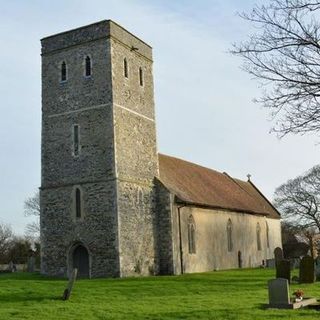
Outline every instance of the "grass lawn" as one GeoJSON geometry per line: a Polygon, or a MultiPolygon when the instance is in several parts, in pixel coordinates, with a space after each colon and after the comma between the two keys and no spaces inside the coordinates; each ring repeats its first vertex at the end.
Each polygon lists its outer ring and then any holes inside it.
{"type": "MultiPolygon", "coordinates": [[[[268,319],[266,320],[283,318],[288,319],[316,319],[320,317],[320,311],[304,309],[300,310],[264,310],[263,305],[267,303],[267,280],[274,277],[275,270],[251,269],[246,269],[177,276],[118,279],[77,280],[70,301],[62,301],[61,297],[67,281],[44,277],[37,274],[18,273],[14,274],[0,274],[0,319],[55,319],[59,320],[88,319],[140,319],[225,319],[268,319]]],[[[292,293],[297,287],[303,289],[306,296],[312,296],[320,298],[320,283],[310,284],[292,285],[290,289],[292,293]]]]}

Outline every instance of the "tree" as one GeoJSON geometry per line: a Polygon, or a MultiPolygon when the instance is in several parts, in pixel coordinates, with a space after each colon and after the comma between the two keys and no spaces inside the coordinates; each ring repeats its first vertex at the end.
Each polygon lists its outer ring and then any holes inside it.
{"type": "Polygon", "coordinates": [[[27,217],[33,216],[36,217],[36,221],[28,224],[26,228],[26,235],[33,238],[38,238],[40,234],[40,221],[39,223],[40,215],[40,198],[39,191],[37,191],[33,196],[26,199],[24,203],[24,215],[27,217]]]}
{"type": "Polygon", "coordinates": [[[22,264],[27,263],[28,259],[28,258],[33,251],[31,247],[31,245],[30,241],[23,237],[18,237],[14,236],[10,242],[10,245],[7,256],[7,263],[11,261],[17,264],[22,264]]]}
{"type": "Polygon", "coordinates": [[[5,224],[0,224],[0,263],[3,263],[6,258],[9,248],[9,244],[11,239],[12,239],[13,234],[12,233],[11,227],[5,224]]]}
{"type": "Polygon", "coordinates": [[[278,133],[281,137],[289,133],[302,134],[309,132],[318,134],[320,130],[320,23],[319,15],[320,2],[309,0],[270,0],[268,5],[255,6],[250,13],[241,13],[241,17],[253,24],[257,31],[249,36],[248,40],[234,45],[232,53],[244,59],[243,69],[258,79],[265,88],[261,98],[255,100],[271,110],[271,114],[276,121],[272,130],[278,133]]]}
{"type": "Polygon", "coordinates": [[[281,222],[281,229],[283,250],[285,257],[293,257],[302,256],[307,253],[306,249],[309,249],[311,256],[315,258],[317,255],[317,250],[319,247],[319,235],[315,228],[302,228],[298,226],[293,223],[290,223],[285,220],[281,222]]]}
{"type": "Polygon", "coordinates": [[[277,188],[275,192],[274,200],[274,204],[280,212],[287,223],[294,232],[298,233],[308,239],[310,246],[311,252],[313,252],[314,242],[319,238],[320,228],[320,165],[316,165],[304,174],[288,181],[277,188]]]}

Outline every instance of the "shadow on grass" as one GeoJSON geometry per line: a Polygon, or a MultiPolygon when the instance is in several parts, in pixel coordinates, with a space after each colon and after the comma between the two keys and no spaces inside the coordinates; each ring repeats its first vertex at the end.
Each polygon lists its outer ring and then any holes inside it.
{"type": "MultiPolygon", "coordinates": [[[[140,320],[146,320],[153,319],[151,320],[160,319],[162,320],[177,319],[181,320],[184,319],[192,320],[200,318],[202,319],[223,320],[236,320],[240,318],[237,312],[231,313],[230,310],[223,309],[217,310],[208,310],[194,309],[196,310],[173,312],[175,311],[169,312],[162,312],[158,314],[151,313],[147,314],[140,318],[140,320]]],[[[108,318],[103,318],[106,319],[108,318]]]]}
{"type": "Polygon", "coordinates": [[[5,280],[30,280],[34,281],[37,280],[57,281],[65,281],[68,279],[64,278],[53,277],[42,275],[37,272],[33,273],[23,272],[16,272],[14,273],[4,273],[0,274],[0,281],[5,280]]]}
{"type": "Polygon", "coordinates": [[[29,302],[42,302],[45,300],[53,300],[58,301],[58,300],[62,301],[62,294],[59,296],[51,294],[43,295],[23,294],[11,293],[13,294],[7,294],[4,296],[0,296],[0,301],[3,302],[14,303],[20,304],[18,303],[29,302]]]}

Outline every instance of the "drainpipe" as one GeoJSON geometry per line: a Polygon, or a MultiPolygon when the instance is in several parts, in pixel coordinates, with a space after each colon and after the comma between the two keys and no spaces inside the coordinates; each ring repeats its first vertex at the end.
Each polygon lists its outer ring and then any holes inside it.
{"type": "Polygon", "coordinates": [[[180,260],[181,274],[183,274],[184,273],[183,268],[183,257],[182,240],[181,223],[181,218],[180,209],[186,206],[186,204],[182,205],[177,207],[178,211],[178,219],[179,237],[179,242],[180,256],[180,260]]]}

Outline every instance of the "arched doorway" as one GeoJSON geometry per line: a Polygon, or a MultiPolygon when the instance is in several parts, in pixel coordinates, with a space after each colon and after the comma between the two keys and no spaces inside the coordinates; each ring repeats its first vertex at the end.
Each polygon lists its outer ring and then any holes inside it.
{"type": "Polygon", "coordinates": [[[89,255],[87,250],[84,246],[79,244],[74,249],[72,253],[72,269],[77,268],[78,270],[78,277],[84,278],[88,278],[89,276],[89,255]]]}

